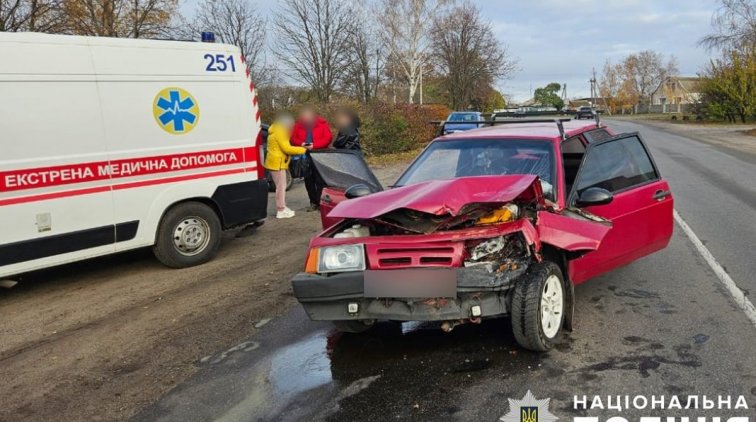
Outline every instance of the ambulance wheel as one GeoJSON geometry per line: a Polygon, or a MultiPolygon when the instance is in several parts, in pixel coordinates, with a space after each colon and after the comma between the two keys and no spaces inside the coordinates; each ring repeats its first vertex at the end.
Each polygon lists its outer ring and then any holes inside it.
{"type": "Polygon", "coordinates": [[[158,260],[165,265],[172,268],[183,268],[201,264],[210,260],[216,253],[220,245],[222,230],[219,218],[213,209],[206,205],[198,202],[185,202],[177,205],[168,210],[161,220],[157,235],[157,241],[153,248],[154,253],[158,260]]]}
{"type": "Polygon", "coordinates": [[[513,333],[518,344],[524,348],[538,352],[544,352],[549,350],[559,341],[564,319],[564,312],[567,307],[563,278],[560,268],[552,262],[545,261],[541,263],[533,264],[524,275],[517,280],[512,297],[511,318],[513,333]]]}

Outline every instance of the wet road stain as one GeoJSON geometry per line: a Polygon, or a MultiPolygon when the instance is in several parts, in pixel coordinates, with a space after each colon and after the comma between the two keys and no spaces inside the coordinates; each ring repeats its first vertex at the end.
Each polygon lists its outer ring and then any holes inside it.
{"type": "Polygon", "coordinates": [[[266,378],[268,383],[267,402],[288,403],[277,410],[279,420],[295,420],[299,415],[294,407],[305,406],[322,409],[315,419],[338,420],[356,420],[365,415],[384,415],[388,418],[412,418],[422,414],[422,419],[450,417],[461,411],[450,399],[457,396],[483,379],[520,379],[526,373],[560,376],[566,372],[550,362],[548,355],[533,354],[517,347],[511,333],[509,319],[489,319],[478,325],[468,324],[457,327],[450,333],[443,333],[437,323],[380,323],[366,333],[351,334],[328,330],[322,330],[296,343],[277,350],[270,360],[270,368],[266,378]],[[323,402],[314,406],[316,399],[323,402]]]}
{"type": "Polygon", "coordinates": [[[701,366],[701,362],[698,356],[692,353],[692,347],[688,345],[678,345],[673,348],[676,357],[671,357],[661,352],[665,349],[665,345],[637,336],[628,336],[623,338],[623,344],[636,346],[636,348],[628,353],[620,356],[613,356],[601,362],[580,368],[579,372],[592,375],[596,373],[613,370],[636,371],[644,378],[648,378],[652,371],[659,369],[662,364],[696,368],[701,366]]]}

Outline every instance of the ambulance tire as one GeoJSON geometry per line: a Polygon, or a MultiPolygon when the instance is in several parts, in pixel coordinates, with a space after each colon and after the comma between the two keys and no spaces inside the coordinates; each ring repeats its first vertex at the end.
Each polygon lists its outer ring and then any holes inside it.
{"type": "Polygon", "coordinates": [[[214,257],[221,243],[222,229],[219,217],[211,207],[199,202],[190,201],[178,204],[169,209],[164,215],[158,228],[156,243],[153,247],[154,254],[159,261],[170,268],[185,268],[205,263],[214,257]]]}

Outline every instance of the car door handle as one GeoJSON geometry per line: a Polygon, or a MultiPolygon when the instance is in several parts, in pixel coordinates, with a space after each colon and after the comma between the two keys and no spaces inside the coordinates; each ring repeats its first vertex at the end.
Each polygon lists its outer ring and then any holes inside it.
{"type": "Polygon", "coordinates": [[[329,204],[333,202],[332,198],[328,195],[326,193],[326,195],[322,197],[322,201],[329,204]]]}
{"type": "Polygon", "coordinates": [[[660,201],[671,195],[671,191],[667,190],[657,190],[654,194],[652,198],[658,201],[660,201]]]}

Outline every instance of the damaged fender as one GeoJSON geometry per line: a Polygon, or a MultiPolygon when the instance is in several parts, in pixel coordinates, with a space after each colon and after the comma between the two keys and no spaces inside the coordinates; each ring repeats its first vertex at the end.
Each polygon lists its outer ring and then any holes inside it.
{"type": "Polygon", "coordinates": [[[537,223],[536,227],[541,242],[548,244],[567,251],[574,252],[582,251],[586,252],[598,249],[602,241],[611,228],[611,224],[608,220],[596,221],[542,211],[537,212],[537,223]]]}

